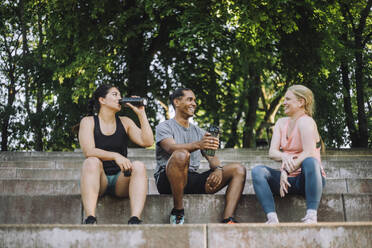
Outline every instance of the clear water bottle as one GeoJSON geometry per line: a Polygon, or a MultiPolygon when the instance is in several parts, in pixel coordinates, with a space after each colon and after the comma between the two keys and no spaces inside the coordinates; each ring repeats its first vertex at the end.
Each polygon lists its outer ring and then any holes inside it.
{"type": "MultiPolygon", "coordinates": [[[[217,137],[219,136],[219,127],[212,125],[207,129],[207,132],[211,134],[212,136],[217,137]]],[[[204,153],[208,156],[212,156],[212,158],[215,154],[215,151],[217,150],[207,149],[203,151],[205,152],[204,153]]]]}

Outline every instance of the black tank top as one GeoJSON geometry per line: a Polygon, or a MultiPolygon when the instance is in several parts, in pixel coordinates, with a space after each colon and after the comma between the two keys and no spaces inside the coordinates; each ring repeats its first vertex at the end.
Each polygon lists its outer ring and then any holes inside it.
{"type": "MultiPolygon", "coordinates": [[[[128,136],[122,123],[119,117],[116,115],[116,129],[114,134],[110,135],[106,135],[102,134],[99,121],[98,116],[94,115],[94,137],[96,149],[97,148],[107,151],[119,153],[125,157],[127,157],[128,136]]],[[[106,175],[112,175],[117,173],[120,171],[120,167],[113,161],[102,161],[104,170],[106,175]]]]}

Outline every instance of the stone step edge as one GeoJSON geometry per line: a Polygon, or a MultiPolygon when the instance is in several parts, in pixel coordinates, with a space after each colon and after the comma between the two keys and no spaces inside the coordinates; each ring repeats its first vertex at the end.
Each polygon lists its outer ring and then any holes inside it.
{"type": "MultiPolygon", "coordinates": [[[[21,181],[35,181],[54,182],[58,181],[61,182],[65,181],[68,182],[78,182],[81,180],[79,179],[54,179],[36,178],[23,178],[5,177],[0,177],[0,180],[3,181],[12,180],[12,181],[16,180],[21,181]]],[[[372,177],[368,176],[370,177],[351,178],[340,178],[330,177],[326,177],[325,180],[357,180],[361,179],[364,180],[368,180],[372,179],[372,177]]],[[[148,174],[148,179],[155,180],[153,176],[149,176],[148,174]]],[[[246,180],[252,180],[252,178],[248,177],[250,178],[246,178],[246,180]]]]}
{"type": "MultiPolygon", "coordinates": [[[[210,223],[206,224],[185,224],[181,225],[163,224],[143,224],[139,225],[117,224],[99,224],[95,225],[73,224],[0,224],[0,228],[4,228],[9,227],[13,228],[15,227],[30,228],[34,227],[51,228],[72,228],[76,227],[96,228],[112,228],[127,227],[140,228],[141,226],[150,227],[167,227],[172,226],[176,228],[194,226],[198,227],[203,226],[226,226],[226,224],[218,223],[210,223]]],[[[356,221],[354,222],[319,222],[315,224],[308,224],[296,222],[285,222],[276,224],[254,223],[237,223],[233,225],[230,225],[227,227],[232,228],[235,226],[240,227],[244,226],[253,227],[265,227],[269,228],[278,227],[310,227],[312,226],[317,227],[321,226],[328,227],[338,227],[367,226],[372,226],[372,221],[356,221]]]]}
{"type": "MultiPolygon", "coordinates": [[[[24,194],[0,194],[1,197],[21,197],[25,196],[30,197],[51,197],[49,196],[62,197],[70,196],[72,197],[81,196],[81,194],[70,193],[68,194],[40,194],[36,195],[24,194]]],[[[341,195],[352,196],[366,196],[371,195],[372,197],[372,193],[324,193],[323,191],[322,195],[327,195],[331,196],[333,195],[337,196],[341,195]]],[[[192,197],[198,196],[202,197],[205,196],[212,197],[216,196],[218,197],[222,195],[220,194],[215,193],[213,194],[184,194],[184,198],[186,198],[189,196],[194,196],[192,197]]],[[[124,197],[104,196],[99,196],[98,201],[103,198],[105,197],[109,197],[116,200],[120,201],[124,200],[129,199],[128,197],[124,197]]],[[[172,195],[170,194],[147,194],[147,197],[172,197],[172,195]]],[[[246,194],[242,194],[242,196],[256,196],[256,194],[254,193],[244,193],[246,194]]],[[[289,196],[297,196],[302,197],[301,195],[297,194],[292,194],[289,196]]],[[[275,195],[274,198],[277,197],[281,197],[275,195]]]]}
{"type": "MultiPolygon", "coordinates": [[[[62,159],[71,160],[76,160],[85,159],[85,156],[82,154],[75,154],[72,156],[67,156],[70,154],[60,154],[62,155],[55,154],[51,154],[45,153],[46,155],[43,154],[39,155],[25,154],[19,155],[19,153],[15,153],[11,156],[7,156],[5,155],[1,156],[1,152],[0,151],[0,158],[15,158],[20,159],[24,158],[35,159],[44,159],[46,158],[51,159],[55,159],[64,160],[62,159]]],[[[240,153],[234,154],[230,154],[226,152],[216,153],[217,157],[225,157],[223,156],[232,157],[242,158],[262,157],[269,158],[268,153],[259,153],[255,154],[249,153],[244,154],[240,153]]],[[[350,153],[352,154],[329,154],[321,155],[321,158],[335,158],[339,157],[341,158],[345,157],[346,158],[361,157],[372,158],[372,154],[356,154],[350,153]]],[[[127,157],[134,157],[139,158],[137,157],[150,158],[155,158],[155,152],[153,153],[144,153],[128,154],[127,157]]],[[[1,161],[12,161],[10,160],[0,160],[1,161]]]]}
{"type": "Polygon", "coordinates": [[[252,247],[307,247],[311,246],[322,247],[351,247],[345,244],[353,244],[353,247],[367,247],[372,233],[372,222],[338,223],[329,223],[325,222],[316,224],[286,223],[273,225],[259,224],[237,224],[233,225],[219,224],[187,224],[178,226],[167,224],[121,225],[95,225],[97,226],[32,224],[26,225],[18,224],[0,225],[0,244],[9,247],[98,247],[104,246],[109,247],[125,244],[129,247],[146,247],[158,244],[165,248],[184,247],[209,247],[252,247]]]}

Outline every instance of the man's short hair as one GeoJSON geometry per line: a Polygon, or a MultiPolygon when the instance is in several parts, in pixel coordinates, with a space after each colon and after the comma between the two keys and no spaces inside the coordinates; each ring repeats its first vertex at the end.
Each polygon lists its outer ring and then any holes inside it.
{"type": "Polygon", "coordinates": [[[175,108],[174,104],[174,100],[177,98],[179,98],[183,96],[184,96],[184,91],[191,91],[191,89],[187,88],[178,88],[170,95],[169,99],[171,104],[172,104],[173,108],[175,108]]]}

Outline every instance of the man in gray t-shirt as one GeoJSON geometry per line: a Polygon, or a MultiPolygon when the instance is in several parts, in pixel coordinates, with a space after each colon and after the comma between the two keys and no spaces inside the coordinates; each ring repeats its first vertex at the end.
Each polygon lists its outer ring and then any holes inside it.
{"type": "Polygon", "coordinates": [[[181,88],[176,90],[170,97],[170,101],[175,109],[176,114],[174,119],[168,120],[161,123],[156,127],[156,157],[157,165],[154,175],[158,191],[162,194],[173,194],[174,206],[171,212],[170,219],[170,224],[184,224],[183,194],[211,194],[217,192],[227,185],[228,185],[223,223],[237,223],[233,216],[244,187],[246,171],[244,167],[238,163],[229,164],[222,167],[217,156],[206,156],[202,151],[207,149],[216,150],[219,146],[219,138],[215,137],[189,122],[189,118],[193,116],[196,108],[195,95],[190,89],[181,88]],[[200,162],[202,155],[206,158],[209,164],[210,170],[200,173],[196,172],[200,166],[200,162]]]}
{"type": "MultiPolygon", "coordinates": [[[[157,181],[159,175],[161,171],[165,171],[165,168],[171,155],[162,148],[159,144],[159,142],[167,138],[173,138],[176,143],[179,144],[191,143],[202,139],[206,132],[202,129],[190,123],[188,128],[181,125],[174,119],[170,119],[163,122],[159,124],[156,128],[156,156],[157,164],[154,176],[157,181]]],[[[192,152],[191,151],[190,156],[189,171],[196,172],[200,166],[200,162],[202,155],[200,150],[196,150],[192,152]]]]}

